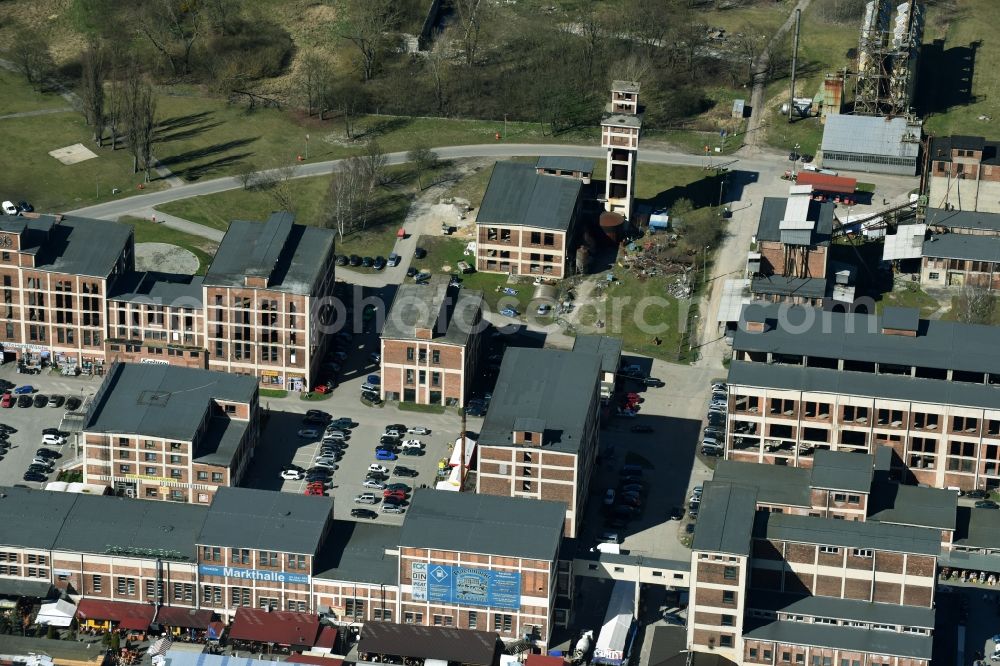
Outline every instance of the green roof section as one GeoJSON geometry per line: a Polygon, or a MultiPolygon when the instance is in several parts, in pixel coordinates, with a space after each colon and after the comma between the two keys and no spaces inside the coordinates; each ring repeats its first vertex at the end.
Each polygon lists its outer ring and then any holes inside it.
{"type": "Polygon", "coordinates": [[[154,304],[169,307],[199,309],[203,306],[203,276],[154,272],[133,272],[122,276],[117,280],[107,299],[115,301],[154,304]]]}
{"type": "Polygon", "coordinates": [[[867,623],[897,625],[933,629],[935,612],[933,608],[916,606],[874,602],[825,596],[804,596],[767,590],[751,591],[747,604],[748,608],[820,618],[857,621],[867,623]]]}
{"type": "MultiPolygon", "coordinates": [[[[888,481],[878,481],[873,485],[868,507],[868,520],[882,523],[936,528],[940,530],[955,530],[957,522],[957,494],[951,490],[909,485],[888,481]]],[[[1000,529],[999,520],[996,528],[1000,529]]]]}
{"type": "Polygon", "coordinates": [[[870,549],[912,554],[937,556],[940,552],[941,540],[940,530],[875,522],[851,521],[820,517],[762,512],[756,514],[754,522],[754,534],[755,538],[825,546],[859,549],[870,549]]]}
{"type": "Polygon", "coordinates": [[[534,165],[517,162],[497,161],[494,166],[477,218],[477,224],[525,226],[556,231],[568,231],[573,223],[583,184],[577,179],[536,173],[534,165]]]}
{"type": "Polygon", "coordinates": [[[538,159],[535,166],[539,169],[549,169],[573,172],[578,172],[588,175],[592,173],[594,168],[594,160],[582,157],[562,156],[543,156],[538,159]]]}
{"type": "Polygon", "coordinates": [[[808,623],[789,621],[775,621],[744,631],[744,639],[770,641],[777,643],[804,646],[810,646],[930,660],[932,653],[932,637],[923,635],[813,623],[808,623]]]}

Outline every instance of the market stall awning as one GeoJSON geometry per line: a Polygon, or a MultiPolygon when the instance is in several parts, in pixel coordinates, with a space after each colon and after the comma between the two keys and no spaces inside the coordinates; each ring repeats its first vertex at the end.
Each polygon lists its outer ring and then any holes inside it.
{"type": "Polygon", "coordinates": [[[163,626],[203,630],[207,629],[212,619],[213,611],[204,609],[194,609],[178,607],[163,606],[158,609],[154,619],[154,623],[163,626]]]}
{"type": "Polygon", "coordinates": [[[261,609],[239,608],[229,632],[229,639],[293,646],[314,647],[318,636],[320,627],[318,615],[286,611],[268,611],[261,609]]]}
{"type": "Polygon", "coordinates": [[[79,603],[77,610],[77,618],[83,621],[91,620],[96,621],[111,621],[119,624],[121,628],[138,631],[146,631],[152,623],[156,608],[152,605],[87,599],[82,599],[79,603]]]}
{"type": "Polygon", "coordinates": [[[314,647],[327,650],[333,650],[336,643],[338,632],[336,628],[331,626],[322,626],[314,647]]]}
{"type": "Polygon", "coordinates": [[[311,655],[307,655],[296,653],[287,658],[286,663],[290,663],[307,664],[311,666],[342,666],[343,660],[336,658],[311,655]]]}
{"type": "Polygon", "coordinates": [[[51,603],[42,604],[35,620],[37,624],[58,627],[66,627],[70,626],[76,613],[76,608],[71,602],[61,599],[51,603]]]}

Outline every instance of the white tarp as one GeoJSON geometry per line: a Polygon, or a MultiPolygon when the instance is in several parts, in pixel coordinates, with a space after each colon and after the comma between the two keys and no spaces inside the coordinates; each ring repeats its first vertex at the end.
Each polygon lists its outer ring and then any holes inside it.
{"type": "Polygon", "coordinates": [[[51,603],[42,604],[40,609],[36,618],[36,623],[42,625],[48,625],[56,627],[69,627],[76,613],[76,609],[75,605],[68,601],[61,599],[51,603]]]}
{"type": "Polygon", "coordinates": [[[627,657],[628,644],[634,619],[635,604],[634,603],[636,582],[620,580],[615,582],[608,605],[607,612],[595,645],[594,661],[598,663],[619,663],[627,657]]]}

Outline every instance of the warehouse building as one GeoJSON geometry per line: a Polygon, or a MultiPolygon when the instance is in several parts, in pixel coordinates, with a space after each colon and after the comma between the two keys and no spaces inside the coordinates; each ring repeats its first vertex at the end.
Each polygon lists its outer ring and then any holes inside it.
{"type": "Polygon", "coordinates": [[[560,502],[565,506],[565,535],[573,538],[578,534],[597,452],[601,402],[601,387],[605,382],[606,357],[615,354],[609,348],[595,353],[547,349],[508,348],[503,359],[493,396],[477,444],[477,493],[560,502]]]}
{"type": "Polygon", "coordinates": [[[114,363],[91,402],[82,427],[84,482],[112,486],[115,491],[130,497],[154,500],[208,504],[219,487],[238,485],[248,467],[259,439],[258,385],[256,378],[182,367],[143,363],[134,364],[114,363]]]}
{"type": "Polygon", "coordinates": [[[692,547],[692,584],[687,628],[689,649],[721,655],[738,664],[887,664],[921,666],[929,665],[933,641],[936,568],[943,541],[950,542],[956,526],[956,494],[947,491],[900,486],[889,479],[889,468],[872,456],[818,451],[812,470],[724,461],[717,466],[713,480],[705,484],[698,528],[692,547]]]}
{"type": "Polygon", "coordinates": [[[838,114],[827,117],[821,146],[823,168],[831,169],[914,176],[917,171],[922,131],[920,122],[912,122],[903,117],[882,117],[838,114]]]}
{"type": "Polygon", "coordinates": [[[967,285],[993,289],[1000,288],[1000,214],[995,213],[927,208],[926,213],[927,230],[931,233],[922,239],[920,281],[922,286],[938,287],[951,286],[961,287],[967,285]]]}
{"type": "Polygon", "coordinates": [[[754,305],[745,306],[741,324],[733,339],[733,360],[728,374],[729,400],[726,457],[733,460],[811,467],[816,452],[824,449],[871,454],[880,445],[892,448],[899,476],[910,482],[951,489],[1000,488],[1000,406],[995,398],[1000,377],[1000,360],[994,327],[937,320],[921,320],[916,309],[885,308],[880,316],[857,313],[829,312],[797,306],[785,307],[754,305]]]}
{"type": "Polygon", "coordinates": [[[343,627],[375,621],[497,632],[507,643],[546,647],[555,622],[565,623],[571,594],[570,562],[559,562],[565,508],[561,504],[422,489],[415,492],[402,528],[334,520],[329,498],[238,488],[219,488],[209,505],[137,501],[120,497],[59,493],[14,487],[0,490],[0,595],[48,597],[62,590],[87,611],[86,621],[105,629],[117,625],[143,632],[156,615],[179,617],[184,609],[208,610],[230,620],[253,609],[327,615],[343,627]]]}
{"type": "Polygon", "coordinates": [[[934,137],[930,144],[929,167],[927,175],[927,190],[930,206],[952,210],[991,213],[1000,213],[1000,141],[988,140],[982,137],[964,136],[934,137]]]}

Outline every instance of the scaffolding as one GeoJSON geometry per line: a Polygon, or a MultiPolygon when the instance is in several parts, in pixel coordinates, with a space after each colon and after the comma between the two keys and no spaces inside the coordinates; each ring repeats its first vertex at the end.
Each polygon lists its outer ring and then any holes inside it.
{"type": "Polygon", "coordinates": [[[859,115],[892,116],[906,114],[910,108],[915,90],[917,61],[924,28],[924,10],[920,0],[905,0],[894,8],[891,0],[870,0],[867,4],[860,34],[855,92],[854,113],[859,115]]]}

